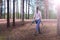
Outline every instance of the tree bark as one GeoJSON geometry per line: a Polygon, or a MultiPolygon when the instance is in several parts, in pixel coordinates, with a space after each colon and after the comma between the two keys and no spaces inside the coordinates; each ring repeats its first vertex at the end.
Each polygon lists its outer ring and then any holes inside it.
{"type": "Polygon", "coordinates": [[[15,0],[13,0],[13,26],[15,26],[15,0]]]}
{"type": "Polygon", "coordinates": [[[11,14],[11,0],[9,0],[9,4],[10,2],[9,7],[10,19],[12,15],[11,14]]]}
{"type": "Polygon", "coordinates": [[[28,20],[29,18],[29,10],[30,6],[29,8],[30,3],[30,0],[28,0],[28,20]]]}
{"type": "Polygon", "coordinates": [[[5,4],[5,0],[4,1],[4,20],[5,18],[5,8],[6,8],[5,4]]]}
{"type": "Polygon", "coordinates": [[[44,11],[45,19],[48,19],[49,17],[49,11],[48,4],[48,0],[44,0],[44,7],[45,5],[44,11]]]}
{"type": "Polygon", "coordinates": [[[27,18],[27,0],[26,1],[26,20],[27,18]]]}
{"type": "Polygon", "coordinates": [[[18,4],[18,0],[16,2],[16,13],[18,13],[17,16],[18,14],[17,19],[19,19],[19,11],[18,4]]]}
{"type": "Polygon", "coordinates": [[[2,17],[2,0],[0,0],[0,20],[2,17]]]}
{"type": "Polygon", "coordinates": [[[21,12],[22,20],[22,24],[24,24],[24,0],[21,0],[21,12]]]}
{"type": "Polygon", "coordinates": [[[9,14],[9,0],[7,0],[7,27],[10,27],[10,23],[9,14]]]}
{"type": "Polygon", "coordinates": [[[60,35],[60,6],[58,4],[57,9],[57,34],[60,35]]]}

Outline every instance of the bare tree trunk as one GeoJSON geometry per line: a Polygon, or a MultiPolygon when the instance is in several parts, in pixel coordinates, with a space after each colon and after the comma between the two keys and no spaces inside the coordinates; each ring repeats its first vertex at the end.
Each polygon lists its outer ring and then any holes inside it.
{"type": "Polygon", "coordinates": [[[22,20],[22,24],[24,24],[24,0],[21,0],[21,12],[22,20]]]}
{"type": "Polygon", "coordinates": [[[28,0],[28,20],[29,18],[29,10],[30,6],[29,8],[30,3],[30,0],[28,0]]]}
{"type": "MultiPolygon", "coordinates": [[[[13,10],[11,9],[11,19],[13,19],[13,10]]],[[[11,6],[13,2],[13,0],[11,0],[11,6]]],[[[11,7],[12,8],[12,7],[11,7]]]]}
{"type": "Polygon", "coordinates": [[[2,17],[2,0],[0,0],[0,20],[2,17]]]}
{"type": "Polygon", "coordinates": [[[17,16],[18,20],[19,18],[19,13],[18,4],[18,0],[16,0],[16,13],[18,13],[17,16]]]}
{"type": "Polygon", "coordinates": [[[10,8],[9,10],[10,12],[9,11],[10,15],[10,19],[12,15],[11,14],[11,0],[8,1],[10,1],[9,8],[10,8]]]}
{"type": "Polygon", "coordinates": [[[18,18],[19,20],[19,9],[18,4],[18,0],[17,1],[17,8],[18,18]]]}
{"type": "Polygon", "coordinates": [[[9,18],[11,18],[11,11],[10,13],[11,9],[11,2],[10,4],[11,0],[9,0],[9,18]]]}
{"type": "Polygon", "coordinates": [[[17,16],[16,9],[16,0],[15,1],[15,19],[17,18],[16,14],[17,16]]]}
{"type": "MultiPolygon", "coordinates": [[[[22,19],[21,11],[22,7],[21,9],[22,6],[20,6],[20,12],[19,16],[20,14],[20,19],[22,19]]],[[[22,5],[22,3],[19,4],[22,5]]],[[[20,0],[20,1],[21,1],[22,0],[20,0]]]]}
{"type": "Polygon", "coordinates": [[[27,18],[27,0],[26,1],[26,20],[27,18]]]}
{"type": "Polygon", "coordinates": [[[17,8],[18,10],[17,5],[17,0],[15,0],[15,19],[17,19],[17,8]]]}
{"type": "Polygon", "coordinates": [[[7,0],[7,27],[10,27],[10,23],[9,14],[9,0],[7,0]]]}
{"type": "Polygon", "coordinates": [[[15,26],[15,0],[13,0],[13,26],[15,26]]]}
{"type": "Polygon", "coordinates": [[[4,1],[4,20],[5,18],[5,8],[6,8],[5,4],[5,0],[4,1]]]}
{"type": "Polygon", "coordinates": [[[44,7],[45,5],[44,14],[46,19],[50,18],[49,17],[49,11],[48,4],[48,0],[44,0],[44,5],[45,3],[44,7]]]}
{"type": "Polygon", "coordinates": [[[58,4],[57,11],[57,34],[60,35],[60,6],[58,4]]]}
{"type": "Polygon", "coordinates": [[[11,4],[12,0],[10,0],[10,8],[11,18],[12,20],[12,15],[11,8],[11,4]]]}

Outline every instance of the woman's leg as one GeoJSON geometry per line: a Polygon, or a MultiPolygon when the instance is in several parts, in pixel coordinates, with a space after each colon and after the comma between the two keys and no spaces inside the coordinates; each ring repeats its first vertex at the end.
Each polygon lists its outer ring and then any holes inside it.
{"type": "Polygon", "coordinates": [[[39,34],[40,33],[40,19],[36,21],[36,30],[39,34]]]}

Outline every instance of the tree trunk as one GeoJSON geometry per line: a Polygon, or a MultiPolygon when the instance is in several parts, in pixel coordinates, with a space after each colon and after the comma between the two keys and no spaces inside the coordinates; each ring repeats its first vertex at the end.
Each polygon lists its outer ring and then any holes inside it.
{"type": "Polygon", "coordinates": [[[60,35],[60,7],[59,9],[60,6],[58,4],[57,11],[57,34],[60,35]]]}
{"type": "Polygon", "coordinates": [[[26,20],[27,18],[27,0],[26,1],[26,20]]]}
{"type": "Polygon", "coordinates": [[[44,11],[45,19],[48,19],[49,17],[49,12],[48,8],[49,10],[48,5],[48,0],[44,0],[44,7],[45,5],[44,11]]]}
{"type": "Polygon", "coordinates": [[[18,0],[16,2],[16,7],[17,19],[19,19],[19,13],[18,4],[18,0]]]}
{"type": "Polygon", "coordinates": [[[11,0],[9,0],[9,4],[10,2],[9,7],[10,19],[12,15],[11,14],[11,0]]]}
{"type": "Polygon", "coordinates": [[[0,20],[2,17],[2,0],[0,0],[0,20]]]}
{"type": "Polygon", "coordinates": [[[9,0],[7,0],[7,27],[10,27],[10,23],[9,14],[9,0]]]}
{"type": "Polygon", "coordinates": [[[29,10],[30,6],[29,8],[30,3],[30,0],[28,0],[28,20],[29,18],[29,10]]]}
{"type": "Polygon", "coordinates": [[[22,24],[24,24],[24,0],[21,0],[21,12],[22,20],[22,24]]]}
{"type": "Polygon", "coordinates": [[[5,4],[5,0],[4,1],[4,20],[5,18],[5,8],[6,8],[5,4]]]}
{"type": "Polygon", "coordinates": [[[13,0],[13,26],[15,26],[15,0],[13,0]]]}
{"type": "Polygon", "coordinates": [[[18,0],[17,1],[17,8],[18,18],[19,20],[19,9],[18,4],[18,0]]]}
{"type": "Polygon", "coordinates": [[[15,19],[17,18],[16,14],[17,16],[16,11],[16,0],[15,1],[15,19]]]}

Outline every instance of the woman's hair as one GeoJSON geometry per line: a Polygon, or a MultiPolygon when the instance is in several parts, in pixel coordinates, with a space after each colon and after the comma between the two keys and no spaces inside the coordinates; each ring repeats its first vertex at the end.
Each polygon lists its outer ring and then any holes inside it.
{"type": "Polygon", "coordinates": [[[38,14],[39,7],[38,8],[37,6],[36,11],[38,14]]]}
{"type": "Polygon", "coordinates": [[[39,9],[37,6],[37,11],[39,9]]]}

